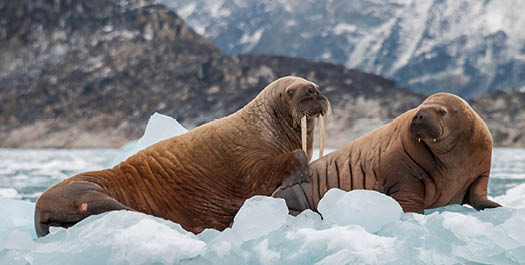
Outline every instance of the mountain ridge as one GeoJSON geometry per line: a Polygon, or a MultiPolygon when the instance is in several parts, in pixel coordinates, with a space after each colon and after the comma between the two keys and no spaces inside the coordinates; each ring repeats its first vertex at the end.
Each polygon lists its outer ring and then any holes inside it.
{"type": "Polygon", "coordinates": [[[181,11],[181,16],[199,33],[211,40],[223,51],[228,54],[248,53],[253,54],[276,54],[341,64],[364,71],[381,75],[394,80],[400,85],[427,95],[439,91],[451,92],[474,100],[489,91],[518,89],[525,86],[525,32],[521,29],[525,27],[525,17],[521,15],[525,9],[525,2],[516,0],[509,1],[441,0],[422,1],[410,0],[308,1],[293,0],[289,1],[255,0],[242,1],[228,0],[156,0],[176,11],[181,11]]]}
{"type": "MultiPolygon", "coordinates": [[[[391,120],[396,116],[420,103],[425,96],[398,86],[392,81],[377,75],[365,73],[334,64],[273,55],[244,55],[228,56],[185,24],[177,14],[151,1],[136,1],[24,0],[0,4],[0,17],[13,19],[0,19],[0,147],[53,147],[70,148],[105,147],[115,148],[141,136],[149,116],[157,111],[177,118],[184,126],[191,128],[234,112],[256,96],[259,91],[272,81],[284,75],[299,75],[317,83],[332,102],[334,116],[327,126],[327,146],[338,147],[391,120]]],[[[525,145],[525,141],[519,131],[503,132],[497,142],[508,146],[525,145]]],[[[509,114],[503,109],[495,109],[491,115],[511,122],[522,116],[509,114]]],[[[511,100],[516,97],[502,94],[503,100],[511,100]]],[[[491,104],[479,104],[481,110],[491,104]]]]}

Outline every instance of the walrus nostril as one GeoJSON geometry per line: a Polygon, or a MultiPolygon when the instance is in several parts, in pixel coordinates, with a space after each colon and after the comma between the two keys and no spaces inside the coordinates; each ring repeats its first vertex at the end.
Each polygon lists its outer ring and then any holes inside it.
{"type": "Polygon", "coordinates": [[[315,95],[315,90],[311,87],[307,88],[307,90],[308,94],[315,95]]]}
{"type": "Polygon", "coordinates": [[[419,120],[423,120],[425,117],[424,113],[422,111],[418,111],[414,116],[413,120],[415,121],[419,120]]]}

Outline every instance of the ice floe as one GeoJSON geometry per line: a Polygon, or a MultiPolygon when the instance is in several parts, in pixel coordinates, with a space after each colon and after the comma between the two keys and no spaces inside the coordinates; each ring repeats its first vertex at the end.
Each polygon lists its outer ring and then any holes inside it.
{"type": "MultiPolygon", "coordinates": [[[[159,218],[136,212],[116,211],[88,217],[69,229],[53,228],[48,236],[36,238],[33,225],[34,203],[12,199],[0,199],[0,264],[434,264],[481,263],[516,264],[525,263],[525,184],[520,184],[493,198],[506,207],[478,211],[466,206],[454,205],[425,211],[425,214],[403,213],[398,203],[390,197],[374,191],[358,190],[347,192],[335,189],[330,190],[319,204],[319,213],[308,210],[296,216],[290,216],[283,200],[264,196],[255,196],[246,201],[234,219],[232,226],[222,231],[207,229],[196,235],[186,231],[178,224],[159,218]]],[[[143,139],[123,149],[117,161],[155,142],[150,137],[161,140],[185,131],[177,127],[176,121],[157,115],[152,122],[160,121],[149,134],[147,129],[143,139]]],[[[12,190],[5,190],[8,196],[16,197],[12,190]]]]}

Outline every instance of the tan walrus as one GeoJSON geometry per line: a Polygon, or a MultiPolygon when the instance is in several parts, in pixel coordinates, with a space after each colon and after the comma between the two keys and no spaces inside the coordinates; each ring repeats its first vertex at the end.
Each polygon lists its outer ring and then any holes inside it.
{"type": "Polygon", "coordinates": [[[277,189],[273,196],[284,198],[293,215],[305,209],[316,209],[321,197],[331,188],[339,188],[347,191],[357,189],[375,190],[393,197],[402,207],[405,212],[415,212],[422,213],[424,209],[439,207],[452,204],[469,204],[478,210],[501,206],[487,199],[487,188],[491,164],[492,138],[487,126],[466,101],[454,95],[446,93],[440,93],[427,97],[421,105],[401,115],[390,123],[367,134],[314,162],[310,166],[311,181],[277,189]]]}
{"type": "Polygon", "coordinates": [[[330,108],[328,100],[319,90],[316,84],[298,77],[284,77],[271,83],[253,100],[240,110],[224,118],[205,124],[186,133],[157,143],[139,152],[111,169],[82,173],[65,180],[52,187],[42,194],[36,203],[35,216],[35,228],[39,236],[47,234],[50,226],[68,227],[91,215],[113,210],[134,210],[160,217],[179,223],[188,231],[199,232],[206,228],[224,229],[229,226],[238,210],[246,199],[254,195],[269,195],[285,181],[290,184],[304,181],[307,176],[304,171],[312,155],[314,125],[316,117],[327,114],[330,108]],[[303,139],[306,155],[301,149],[303,139]]]}

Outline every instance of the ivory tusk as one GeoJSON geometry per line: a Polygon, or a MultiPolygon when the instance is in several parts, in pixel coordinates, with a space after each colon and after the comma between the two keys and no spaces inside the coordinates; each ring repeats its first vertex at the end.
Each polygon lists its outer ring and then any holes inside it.
{"type": "Polygon", "coordinates": [[[306,155],[307,153],[307,121],[306,116],[303,116],[301,119],[301,128],[302,144],[302,148],[306,155]]]}
{"type": "Polygon", "coordinates": [[[319,154],[319,158],[321,158],[323,156],[325,143],[325,134],[324,119],[323,115],[319,115],[319,123],[320,141],[319,154]]]}

